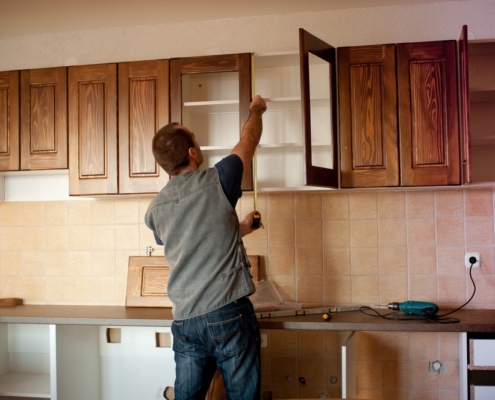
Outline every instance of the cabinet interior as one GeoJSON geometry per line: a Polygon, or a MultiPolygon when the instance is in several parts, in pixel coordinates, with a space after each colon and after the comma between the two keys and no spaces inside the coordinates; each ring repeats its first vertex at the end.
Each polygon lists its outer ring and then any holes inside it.
{"type": "Polygon", "coordinates": [[[495,169],[490,167],[493,161],[493,157],[495,150],[495,42],[491,41],[484,41],[482,42],[469,42],[468,48],[469,56],[469,80],[470,114],[471,148],[472,172],[472,179],[473,183],[482,183],[495,181],[495,169]]]}

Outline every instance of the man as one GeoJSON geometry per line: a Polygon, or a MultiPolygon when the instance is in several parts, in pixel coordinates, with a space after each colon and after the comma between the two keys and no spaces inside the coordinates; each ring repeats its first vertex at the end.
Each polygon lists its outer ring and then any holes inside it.
{"type": "Polygon", "coordinates": [[[242,130],[240,140],[231,153],[212,168],[198,170],[203,161],[203,155],[193,133],[187,128],[176,123],[169,124],[158,131],[153,140],[153,154],[159,164],[172,178],[151,203],[145,216],[145,222],[164,245],[164,253],[170,265],[168,284],[168,295],[173,304],[174,321],[172,327],[176,367],[175,400],[204,400],[214,373],[218,369],[222,375],[228,399],[243,400],[258,400],[260,396],[260,335],[252,304],[248,298],[255,290],[250,273],[250,268],[241,237],[254,231],[252,226],[254,211],[239,222],[235,209],[237,201],[242,195],[241,187],[242,173],[252,159],[262,133],[262,114],[267,110],[264,98],[256,96],[250,104],[250,115],[242,130]]]}

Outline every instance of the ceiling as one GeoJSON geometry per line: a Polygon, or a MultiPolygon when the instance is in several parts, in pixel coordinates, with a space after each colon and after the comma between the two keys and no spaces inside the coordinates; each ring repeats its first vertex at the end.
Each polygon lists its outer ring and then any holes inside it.
{"type": "Polygon", "coordinates": [[[243,0],[0,0],[0,37],[29,35],[58,32],[157,24],[233,18],[277,14],[308,12],[405,4],[445,2],[454,0],[251,0],[247,1],[243,0]]]}

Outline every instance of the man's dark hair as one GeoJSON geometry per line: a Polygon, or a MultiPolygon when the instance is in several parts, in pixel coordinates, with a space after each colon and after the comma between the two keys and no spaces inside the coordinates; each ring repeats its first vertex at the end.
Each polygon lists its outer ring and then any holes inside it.
{"type": "Polygon", "coordinates": [[[175,122],[172,122],[159,130],[154,137],[152,143],[152,151],[156,161],[169,175],[173,176],[178,174],[180,170],[189,164],[188,149],[196,147],[190,133],[180,127],[179,123],[175,122]]]}

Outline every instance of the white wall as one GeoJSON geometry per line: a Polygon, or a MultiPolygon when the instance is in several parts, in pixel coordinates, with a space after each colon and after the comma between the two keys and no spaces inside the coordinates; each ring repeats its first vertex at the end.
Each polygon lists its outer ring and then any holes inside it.
{"type": "Polygon", "coordinates": [[[262,52],[296,50],[298,46],[298,28],[303,28],[335,46],[375,44],[397,42],[457,39],[463,24],[469,26],[470,39],[482,39],[495,38],[495,0],[465,0],[457,2],[395,6],[312,13],[305,13],[196,22],[132,27],[2,38],[0,42],[0,70],[8,70],[140,60],[202,55],[215,53],[262,52]]]}

